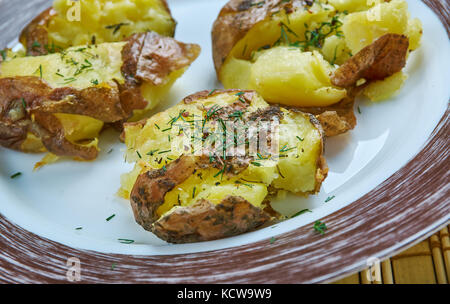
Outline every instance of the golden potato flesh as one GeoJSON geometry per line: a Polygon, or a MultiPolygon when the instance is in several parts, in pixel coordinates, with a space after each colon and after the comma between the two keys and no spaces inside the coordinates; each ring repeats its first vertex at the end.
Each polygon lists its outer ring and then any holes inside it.
{"type": "Polygon", "coordinates": [[[14,57],[9,54],[0,66],[0,144],[6,147],[28,152],[42,152],[44,146],[50,152],[59,156],[69,156],[89,160],[95,159],[98,153],[97,136],[105,123],[112,124],[130,120],[136,120],[145,114],[159,102],[176,80],[199,55],[200,47],[193,44],[185,44],[168,37],[161,36],[153,32],[132,35],[126,42],[117,42],[73,47],[61,52],[42,56],[14,57]],[[148,58],[152,58],[152,64],[148,64],[148,58]]]}
{"type": "Polygon", "coordinates": [[[181,103],[142,122],[126,124],[124,133],[127,147],[126,159],[130,162],[136,162],[134,170],[122,176],[122,185],[118,195],[131,199],[137,221],[147,229],[152,230],[158,219],[166,218],[175,213],[181,213],[183,208],[192,208],[201,202],[208,202],[214,206],[220,206],[230,196],[245,200],[258,209],[265,209],[269,196],[269,189],[284,190],[299,194],[317,193],[327,172],[326,166],[323,156],[322,130],[313,116],[300,112],[277,107],[271,107],[259,95],[252,91],[229,90],[227,91],[201,92],[188,97],[181,103]],[[220,125],[238,121],[247,126],[253,121],[268,120],[275,118],[279,119],[279,129],[277,142],[272,140],[270,145],[277,143],[277,155],[250,153],[250,136],[246,138],[235,137],[235,144],[240,141],[244,143],[246,154],[239,157],[213,153],[209,150],[202,150],[213,134],[212,130],[220,125]],[[187,157],[193,157],[191,169],[181,169],[179,174],[185,174],[187,170],[193,171],[180,180],[174,181],[173,172],[177,162],[183,163],[187,157]],[[156,184],[161,185],[171,185],[163,194],[163,200],[156,200],[157,186],[145,186],[154,178],[164,178],[164,173],[170,176],[156,184]],[[194,126],[201,126],[201,136],[194,133],[180,145],[186,131],[175,127],[174,122],[185,123],[194,130],[194,126]],[[150,219],[142,212],[142,208],[152,210],[150,219]],[[197,150],[203,153],[196,154],[197,150]]]}
{"type": "MultiPolygon", "coordinates": [[[[409,50],[415,50],[419,45],[421,34],[421,25],[419,20],[410,18],[407,8],[407,3],[403,0],[381,1],[347,0],[316,1],[311,5],[307,2],[294,0],[287,2],[266,1],[258,5],[250,6],[238,5],[239,1],[231,0],[221,12],[213,27],[213,52],[218,78],[226,88],[252,89],[258,91],[267,102],[299,107],[327,107],[338,103],[348,96],[346,89],[337,87],[331,84],[330,75],[341,65],[363,48],[371,44],[384,34],[391,33],[403,34],[409,38],[409,50]]],[[[384,99],[389,94],[383,94],[384,99]]]]}
{"type": "Polygon", "coordinates": [[[302,52],[297,48],[291,48],[287,46],[279,46],[261,52],[257,55],[255,60],[243,69],[239,69],[240,59],[231,60],[223,69],[224,73],[223,83],[225,87],[229,88],[238,87],[255,90],[261,94],[268,102],[294,106],[327,106],[336,103],[341,100],[346,96],[346,90],[332,85],[329,76],[332,72],[332,67],[322,56],[319,52],[315,51],[311,52],[302,52]],[[242,81],[244,77],[249,81],[245,84],[242,81]],[[230,68],[232,72],[227,73],[230,68]],[[236,74],[237,78],[233,78],[236,74]],[[232,79],[228,79],[229,75],[232,79]]]}
{"type": "Polygon", "coordinates": [[[58,54],[50,54],[45,56],[27,57],[19,57],[2,63],[0,67],[0,77],[33,76],[39,77],[43,79],[53,88],[59,88],[69,86],[80,89],[86,88],[95,85],[99,85],[108,86],[116,80],[120,83],[124,83],[124,78],[121,72],[121,67],[123,63],[121,51],[127,42],[119,42],[115,43],[101,44],[94,46],[84,46],[69,48],[66,52],[58,54]]]}
{"type": "Polygon", "coordinates": [[[153,31],[165,36],[173,37],[175,31],[176,23],[171,16],[170,11],[165,0],[81,0],[77,2],[62,0],[55,0],[52,9],[38,18],[39,24],[35,29],[33,23],[25,29],[21,40],[27,47],[29,52],[38,49],[45,51],[58,51],[72,46],[83,45],[94,43],[115,42],[121,41],[133,34],[153,31]]]}
{"type": "Polygon", "coordinates": [[[408,9],[407,1],[402,0],[391,0],[393,1],[377,4],[366,11],[351,13],[344,19],[342,29],[345,36],[346,44],[354,55],[363,48],[369,45],[378,38],[388,33],[401,34],[405,35],[409,38],[410,50],[414,50],[419,46],[422,32],[420,20],[411,18],[408,9]]]}

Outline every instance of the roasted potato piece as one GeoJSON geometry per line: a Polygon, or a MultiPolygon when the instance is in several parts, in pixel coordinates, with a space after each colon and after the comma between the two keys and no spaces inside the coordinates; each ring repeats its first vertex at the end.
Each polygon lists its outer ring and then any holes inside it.
{"type": "Polygon", "coordinates": [[[391,97],[403,82],[399,76],[383,86],[391,90],[383,93],[370,84],[377,80],[377,88],[382,88],[380,82],[398,72],[404,67],[408,51],[414,50],[419,44],[421,33],[421,25],[419,19],[410,19],[405,0],[393,0],[389,2],[369,2],[357,0],[311,1],[253,1],[231,0],[222,10],[214,24],[212,32],[213,56],[218,78],[226,88],[253,89],[260,93],[264,99],[271,103],[300,108],[304,111],[316,114],[321,122],[327,124],[325,131],[328,136],[340,134],[353,128],[356,123],[353,112],[355,92],[362,92],[374,100],[391,97]],[[354,90],[357,82],[367,88],[354,90]],[[355,69],[352,73],[349,68],[355,69]]]}
{"type": "Polygon", "coordinates": [[[214,25],[212,33],[214,61],[219,80],[228,88],[252,89],[257,91],[269,102],[292,106],[324,106],[336,103],[346,96],[345,89],[337,88],[330,83],[329,75],[333,68],[316,49],[323,44],[326,37],[334,35],[339,29],[341,22],[335,9],[330,5],[297,0],[289,1],[262,1],[256,4],[251,1],[241,1],[231,0],[222,10],[214,25]],[[326,24],[328,33],[314,42],[309,41],[313,32],[326,24]],[[333,17],[335,21],[329,22],[333,17]]]}
{"type": "Polygon", "coordinates": [[[42,152],[43,148],[57,156],[69,156],[87,160],[95,159],[98,153],[96,145],[98,134],[104,123],[110,124],[128,120],[138,111],[138,115],[152,108],[173,83],[199,54],[200,47],[193,44],[185,44],[168,37],[164,37],[152,32],[133,35],[128,41],[70,48],[61,53],[34,57],[20,57],[3,61],[0,66],[0,144],[5,147],[28,152],[42,152]],[[37,144],[36,139],[41,139],[42,145],[37,144]]]}
{"type": "Polygon", "coordinates": [[[187,97],[179,104],[144,121],[125,124],[124,136],[127,147],[126,159],[130,162],[136,162],[135,169],[122,177],[122,187],[119,192],[121,196],[130,199],[136,220],[144,229],[154,232],[157,236],[169,242],[180,243],[211,240],[239,234],[257,228],[271,220],[269,200],[271,194],[281,189],[303,195],[318,192],[327,174],[326,162],[323,156],[323,134],[319,123],[312,115],[267,104],[258,94],[252,91],[226,90],[203,91],[187,97]],[[230,131],[230,122],[232,126],[241,125],[246,132],[242,138],[239,132],[230,131]],[[270,121],[279,123],[276,128],[262,127],[270,121]],[[266,153],[261,151],[263,145],[260,138],[267,140],[266,153]],[[260,127],[257,137],[252,129],[252,123],[260,127]],[[234,153],[228,153],[230,147],[235,148],[234,153]],[[225,140],[228,134],[232,141],[225,140]],[[260,147],[255,152],[251,147],[260,147]]]}
{"type": "Polygon", "coordinates": [[[136,33],[152,31],[164,36],[174,37],[176,23],[172,17],[166,0],[82,0],[78,1],[54,0],[53,7],[44,11],[29,24],[21,33],[20,42],[26,47],[28,55],[42,55],[61,51],[72,46],[92,44],[98,44],[106,42],[119,42],[136,33]]]}

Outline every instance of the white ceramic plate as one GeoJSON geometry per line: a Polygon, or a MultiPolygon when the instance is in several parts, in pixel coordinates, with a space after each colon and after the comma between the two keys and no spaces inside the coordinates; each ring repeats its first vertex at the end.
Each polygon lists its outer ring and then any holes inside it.
{"type": "MultiPolygon", "coordinates": [[[[412,15],[421,19],[424,31],[421,47],[409,58],[406,70],[409,78],[398,96],[382,103],[373,103],[363,100],[359,102],[361,113],[357,113],[358,124],[355,130],[344,135],[328,139],[325,146],[330,172],[319,195],[306,198],[292,197],[273,203],[293,212],[306,208],[312,211],[272,227],[230,238],[211,242],[181,245],[169,245],[142,229],[134,220],[129,202],[114,195],[120,184],[120,175],[130,170],[132,166],[124,163],[123,155],[124,145],[118,142],[118,134],[110,130],[103,134],[100,141],[102,151],[97,161],[88,163],[68,161],[61,161],[33,173],[33,167],[43,156],[20,153],[0,148],[0,213],[14,223],[39,235],[72,247],[109,253],[156,255],[176,254],[207,251],[247,244],[287,232],[321,218],[351,203],[374,188],[399,169],[419,152],[446,109],[450,92],[448,81],[450,77],[450,46],[445,29],[429,8],[419,1],[408,1],[412,15]],[[135,244],[121,244],[118,239],[135,239],[135,244]],[[16,172],[23,172],[22,176],[13,180],[9,177],[16,172]],[[113,214],[117,214],[111,221],[105,220],[113,214]],[[326,203],[325,199],[332,196],[332,200],[326,203]]],[[[155,112],[165,109],[177,103],[185,96],[200,90],[219,88],[212,62],[210,29],[221,8],[228,1],[186,0],[173,0],[168,2],[178,23],[176,38],[181,41],[199,43],[202,47],[202,54],[183,77],[178,80],[166,101],[155,112]]]]}

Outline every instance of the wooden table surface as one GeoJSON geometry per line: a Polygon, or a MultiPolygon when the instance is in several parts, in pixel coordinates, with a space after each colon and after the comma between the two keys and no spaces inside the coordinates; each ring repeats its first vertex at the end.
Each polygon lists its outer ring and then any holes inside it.
{"type": "Polygon", "coordinates": [[[450,284],[450,240],[449,235],[450,225],[443,229],[426,240],[419,243],[413,247],[395,256],[359,273],[354,274],[333,283],[337,284],[450,284]]]}

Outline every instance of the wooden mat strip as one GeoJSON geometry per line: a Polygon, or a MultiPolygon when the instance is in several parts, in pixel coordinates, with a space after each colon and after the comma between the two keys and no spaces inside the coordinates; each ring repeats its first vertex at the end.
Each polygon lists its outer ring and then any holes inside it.
{"type": "Polygon", "coordinates": [[[449,284],[450,280],[450,246],[449,227],[446,227],[439,232],[433,235],[428,239],[405,251],[400,254],[371,267],[361,272],[335,282],[337,284],[449,284]]]}

